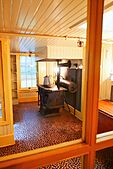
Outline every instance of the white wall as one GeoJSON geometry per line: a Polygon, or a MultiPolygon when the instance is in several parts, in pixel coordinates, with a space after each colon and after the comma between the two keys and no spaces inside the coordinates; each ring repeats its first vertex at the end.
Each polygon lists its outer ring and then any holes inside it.
{"type": "Polygon", "coordinates": [[[39,75],[38,78],[39,76],[38,82],[39,84],[43,84],[44,79],[44,75],[45,77],[46,75],[50,77],[50,80],[51,84],[54,84],[56,79],[57,71],[57,63],[55,62],[39,62],[38,65],[39,73],[38,71],[39,75]]]}
{"type": "Polygon", "coordinates": [[[113,67],[113,48],[111,44],[102,44],[101,60],[100,75],[100,99],[108,99],[110,100],[111,89],[111,85],[112,83],[110,79],[110,73],[113,67]]]}
{"type": "MultiPolygon", "coordinates": [[[[83,48],[78,47],[74,46],[76,47],[72,47],[56,46],[46,46],[48,47],[39,48],[39,53],[43,53],[43,56],[39,55],[43,58],[44,56],[44,58],[55,59],[82,59],[83,57],[83,48]],[[43,52],[40,50],[44,50],[43,52]]],[[[39,84],[43,84],[43,77],[47,75],[50,76],[51,83],[53,84],[56,79],[57,69],[57,63],[53,62],[40,62],[38,63],[39,75],[39,80],[38,78],[39,84]]]]}
{"type": "Polygon", "coordinates": [[[47,58],[51,58],[62,59],[82,59],[83,57],[83,48],[81,47],[75,47],[77,46],[73,47],[69,47],[57,46],[47,46],[47,51],[48,49],[47,54],[47,58]]]}

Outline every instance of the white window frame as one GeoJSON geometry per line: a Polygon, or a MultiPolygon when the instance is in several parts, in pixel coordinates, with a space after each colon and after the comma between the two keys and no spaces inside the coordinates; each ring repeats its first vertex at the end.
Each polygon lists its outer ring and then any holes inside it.
{"type": "MultiPolygon", "coordinates": [[[[19,61],[18,65],[19,63],[18,68],[19,66],[19,89],[20,91],[31,90],[36,90],[37,88],[37,66],[36,69],[36,87],[28,87],[22,88],[21,85],[21,64],[20,66],[21,62],[20,64],[20,58],[23,57],[36,57],[33,55],[34,56],[24,55],[20,55],[19,61]]],[[[37,64],[37,63],[36,62],[36,64],[37,64]]]]}

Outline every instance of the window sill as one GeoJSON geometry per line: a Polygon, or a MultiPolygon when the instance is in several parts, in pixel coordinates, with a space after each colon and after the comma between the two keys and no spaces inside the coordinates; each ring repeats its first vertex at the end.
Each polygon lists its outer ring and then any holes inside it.
{"type": "Polygon", "coordinates": [[[24,89],[19,89],[19,93],[25,93],[37,91],[37,88],[29,88],[31,89],[26,88],[24,89]]]}

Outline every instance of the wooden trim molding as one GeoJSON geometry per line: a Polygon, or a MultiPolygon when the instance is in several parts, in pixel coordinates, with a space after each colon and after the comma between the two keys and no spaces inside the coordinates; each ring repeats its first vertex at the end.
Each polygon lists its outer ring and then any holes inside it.
{"type": "Polygon", "coordinates": [[[3,81],[4,93],[4,97],[5,113],[5,120],[3,121],[7,121],[10,125],[11,122],[13,125],[12,110],[12,97],[11,82],[11,72],[8,70],[12,70],[10,68],[10,40],[6,39],[1,41],[2,43],[2,62],[3,66],[2,64],[3,68],[3,81]]]}
{"type": "Polygon", "coordinates": [[[102,141],[106,141],[112,139],[113,139],[113,131],[108,131],[110,132],[100,133],[102,134],[97,134],[96,139],[97,137],[96,142],[97,143],[98,143],[102,141]]]}
{"type": "Polygon", "coordinates": [[[1,133],[0,138],[0,147],[8,146],[14,144],[14,136],[13,132],[14,134],[13,118],[12,101],[12,97],[11,82],[10,59],[10,40],[8,39],[2,39],[1,42],[1,46],[2,56],[1,54],[2,60],[2,68],[3,80],[2,78],[3,83],[4,101],[3,99],[4,105],[4,119],[1,121],[0,122],[1,133]],[[7,132],[4,132],[5,131],[7,132]]]}
{"type": "Polygon", "coordinates": [[[113,135],[109,135],[109,137],[107,136],[108,137],[103,137],[103,140],[102,137],[100,141],[99,139],[95,146],[95,150],[98,151],[102,149],[108,148],[109,147],[113,147],[113,135]]]}
{"type": "Polygon", "coordinates": [[[83,37],[69,36],[64,36],[58,35],[60,36],[55,35],[45,34],[31,34],[21,33],[7,32],[0,32],[0,35],[6,37],[6,36],[15,37],[28,37],[41,38],[58,38],[67,39],[65,38],[70,39],[79,39],[77,38],[83,39],[87,39],[83,37]]]}
{"type": "Polygon", "coordinates": [[[32,102],[37,101],[38,104],[38,96],[34,96],[36,97],[22,97],[17,100],[21,103],[22,102],[32,102]]]}
{"type": "Polygon", "coordinates": [[[14,133],[11,134],[3,136],[0,136],[0,148],[11,145],[14,145],[15,144],[14,137],[14,133]]]}
{"type": "Polygon", "coordinates": [[[74,113],[74,109],[71,105],[67,104],[69,105],[67,106],[66,102],[65,105],[64,105],[66,110],[69,111],[76,117],[82,121],[82,112],[81,112],[76,109],[75,110],[75,115],[74,113]]]}
{"type": "Polygon", "coordinates": [[[75,140],[68,142],[61,143],[59,144],[46,147],[40,148],[33,150],[32,150],[25,152],[15,154],[9,155],[6,157],[2,156],[4,157],[0,157],[0,161],[5,161],[18,158],[25,157],[30,155],[34,155],[40,153],[46,152],[57,149],[68,146],[71,146],[77,144],[81,144],[82,143],[82,139],[77,139],[79,140],[75,140]]]}
{"type": "Polygon", "coordinates": [[[88,21],[87,28],[87,35],[86,52],[86,56],[88,59],[88,70],[87,89],[87,93],[86,112],[86,120],[85,125],[86,129],[85,134],[85,142],[91,146],[91,151],[88,157],[89,158],[86,158],[85,164],[86,164],[84,168],[87,169],[94,169],[96,150],[95,151],[96,137],[97,132],[98,114],[98,107],[99,89],[100,69],[101,50],[102,30],[102,22],[104,5],[104,1],[102,0],[88,0],[88,12],[87,23],[88,21]]]}
{"type": "Polygon", "coordinates": [[[96,142],[97,127],[98,115],[98,107],[99,89],[100,70],[101,48],[102,30],[102,25],[103,9],[104,1],[102,0],[97,0],[91,1],[92,0],[88,1],[88,22],[87,41],[86,52],[88,60],[88,73],[87,90],[87,94],[86,119],[86,142],[91,145],[93,146],[96,142]]]}
{"type": "MultiPolygon", "coordinates": [[[[64,159],[77,157],[78,156],[82,156],[88,154],[90,150],[90,147],[88,145],[84,144],[75,144],[77,145],[73,145],[66,147],[58,148],[53,150],[45,151],[37,154],[31,155],[27,155],[29,156],[14,159],[5,161],[4,162],[2,157],[2,159],[0,167],[1,168],[13,166],[17,167],[15,168],[17,169],[22,168],[20,169],[28,168],[32,168],[37,167],[42,165],[46,165],[52,163],[57,162],[64,159]]],[[[5,157],[4,158],[5,160],[5,157]]]]}

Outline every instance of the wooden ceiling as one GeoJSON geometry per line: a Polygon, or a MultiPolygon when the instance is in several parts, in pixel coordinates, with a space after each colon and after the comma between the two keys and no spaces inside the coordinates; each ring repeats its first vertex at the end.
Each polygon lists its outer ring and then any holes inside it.
{"type": "MultiPolygon", "coordinates": [[[[42,46],[51,45],[74,45],[75,40],[74,42],[73,40],[69,41],[68,39],[66,40],[62,38],[51,38],[34,36],[25,37],[26,34],[34,35],[40,34],[45,35],[62,36],[66,37],[70,36],[86,38],[86,33],[85,29],[80,29],[79,26],[86,22],[87,14],[87,0],[0,0],[0,36],[3,37],[7,35],[7,37],[10,37],[11,41],[11,52],[20,52],[37,51],[38,47],[42,46]],[[15,34],[12,37],[11,33],[15,34]],[[23,36],[19,35],[21,34],[25,35],[23,36]],[[8,33],[5,35],[6,31],[8,33]]],[[[111,0],[105,0],[105,6],[109,5],[113,1],[111,0]]]]}

